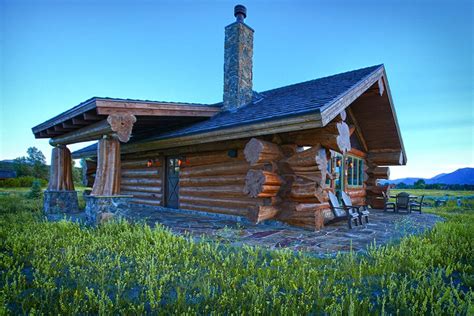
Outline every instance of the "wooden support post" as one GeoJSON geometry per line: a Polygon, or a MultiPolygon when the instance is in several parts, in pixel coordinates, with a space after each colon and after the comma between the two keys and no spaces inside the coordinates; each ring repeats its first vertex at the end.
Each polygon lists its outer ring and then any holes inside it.
{"type": "Polygon", "coordinates": [[[98,158],[96,175],[91,195],[100,196],[105,196],[120,195],[120,182],[121,178],[120,171],[120,141],[115,137],[105,136],[99,140],[98,147],[98,152],[97,154],[98,158]]]}
{"type": "Polygon", "coordinates": [[[52,149],[51,165],[50,172],[50,179],[49,183],[48,190],[53,191],[73,191],[74,187],[72,175],[72,165],[71,154],[68,148],[64,145],[60,145],[52,149]]]}

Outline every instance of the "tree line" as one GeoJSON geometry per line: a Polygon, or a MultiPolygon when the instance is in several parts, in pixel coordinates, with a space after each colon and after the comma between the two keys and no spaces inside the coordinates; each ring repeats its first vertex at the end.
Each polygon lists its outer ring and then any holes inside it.
{"type": "MultiPolygon", "coordinates": [[[[27,155],[25,156],[18,157],[11,162],[1,162],[0,166],[0,170],[16,171],[16,178],[13,178],[0,180],[0,187],[31,187],[34,181],[38,180],[42,187],[48,184],[50,167],[46,163],[46,159],[43,153],[35,147],[29,147],[27,150],[27,155]]],[[[82,168],[74,166],[75,162],[73,160],[73,182],[77,185],[82,183],[82,168]]]]}
{"type": "Polygon", "coordinates": [[[397,189],[422,189],[445,190],[455,190],[457,191],[474,190],[474,185],[468,184],[442,184],[438,183],[432,184],[426,184],[425,180],[421,179],[419,179],[412,185],[406,184],[402,182],[395,185],[396,190],[397,189]]]}

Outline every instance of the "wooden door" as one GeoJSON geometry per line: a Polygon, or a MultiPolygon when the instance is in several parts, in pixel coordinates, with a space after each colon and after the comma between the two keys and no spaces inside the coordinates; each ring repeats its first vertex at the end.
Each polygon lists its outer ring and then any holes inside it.
{"type": "Polygon", "coordinates": [[[176,157],[167,157],[166,162],[166,206],[172,208],[179,208],[179,184],[180,160],[176,157]]]}

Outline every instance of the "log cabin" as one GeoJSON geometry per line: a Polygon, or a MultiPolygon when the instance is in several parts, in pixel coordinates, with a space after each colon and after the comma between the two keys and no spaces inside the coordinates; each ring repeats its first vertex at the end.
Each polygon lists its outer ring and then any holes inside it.
{"type": "Polygon", "coordinates": [[[97,220],[102,213],[112,214],[122,207],[132,208],[136,205],[154,207],[158,213],[162,207],[243,217],[257,223],[271,219],[310,229],[319,229],[334,219],[328,203],[328,192],[347,192],[355,204],[367,203],[374,208],[383,208],[382,189],[376,180],[389,178],[389,165],[405,165],[407,160],[384,65],[377,65],[265,91],[254,92],[252,59],[254,30],[245,23],[246,8],[238,4],[234,9],[235,21],[225,28],[223,101],[215,104],[182,103],[94,97],[33,128],[35,138],[49,138],[52,149],[51,177],[44,201],[45,212],[77,211],[77,197],[72,180],[71,158],[87,160],[86,181],[93,189],[86,198],[86,212],[91,220],[97,220]],[[97,139],[96,143],[71,154],[66,145],[97,139]]]}

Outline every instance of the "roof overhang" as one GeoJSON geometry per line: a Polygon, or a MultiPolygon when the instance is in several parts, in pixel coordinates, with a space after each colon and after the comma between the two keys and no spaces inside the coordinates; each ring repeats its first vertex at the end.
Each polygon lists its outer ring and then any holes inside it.
{"type": "Polygon", "coordinates": [[[186,123],[194,122],[193,118],[201,119],[210,117],[221,111],[219,107],[200,104],[145,101],[120,99],[96,98],[92,98],[74,107],[69,110],[54,117],[32,128],[35,138],[53,138],[67,134],[97,123],[106,119],[109,114],[129,114],[139,117],[136,126],[147,125],[154,125],[168,121],[176,121],[171,118],[187,118],[186,123]]]}

